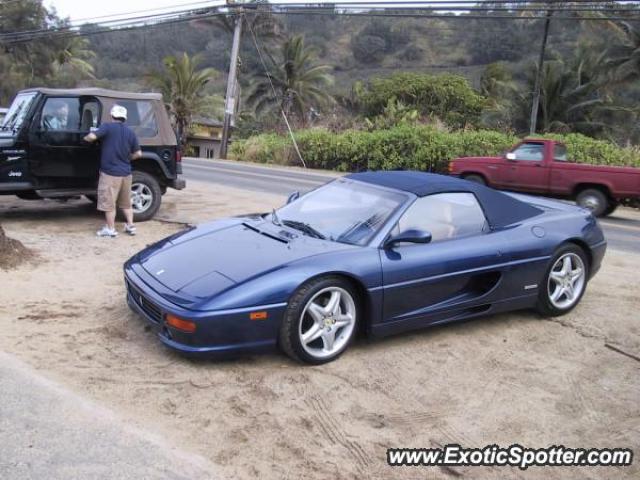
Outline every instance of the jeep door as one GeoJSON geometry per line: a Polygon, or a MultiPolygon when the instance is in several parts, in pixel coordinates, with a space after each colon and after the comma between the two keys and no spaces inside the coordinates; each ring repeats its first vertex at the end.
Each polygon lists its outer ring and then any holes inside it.
{"type": "Polygon", "coordinates": [[[45,97],[38,114],[34,117],[30,130],[29,138],[31,147],[29,164],[32,175],[38,178],[40,185],[45,184],[55,188],[95,187],[99,168],[99,149],[97,145],[88,144],[82,140],[92,129],[99,126],[101,106],[96,97],[83,96],[79,97],[45,97]]]}

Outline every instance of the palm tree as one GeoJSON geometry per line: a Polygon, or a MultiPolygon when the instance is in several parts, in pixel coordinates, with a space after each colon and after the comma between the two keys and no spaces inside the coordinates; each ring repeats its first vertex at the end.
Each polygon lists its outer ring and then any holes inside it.
{"type": "Polygon", "coordinates": [[[96,57],[96,53],[89,49],[89,40],[79,37],[68,37],[65,41],[54,54],[53,67],[53,72],[58,73],[66,67],[75,76],[94,78],[94,68],[90,61],[96,57]]]}
{"type": "Polygon", "coordinates": [[[329,73],[331,66],[315,64],[315,51],[304,46],[304,39],[301,34],[290,38],[283,42],[280,49],[279,58],[269,57],[271,65],[270,72],[263,72],[255,74],[252,90],[247,99],[249,104],[253,106],[258,115],[280,109],[286,114],[293,114],[305,125],[306,117],[312,108],[318,108],[334,102],[333,98],[327,91],[327,87],[333,83],[333,78],[329,73]]]}
{"type": "Polygon", "coordinates": [[[186,140],[187,128],[190,124],[192,116],[199,111],[205,85],[216,75],[216,71],[209,68],[198,70],[199,56],[191,57],[185,52],[181,57],[169,56],[164,59],[164,72],[153,72],[148,75],[148,80],[151,85],[159,90],[163,95],[166,106],[175,123],[180,144],[185,146],[186,140]]]}
{"type": "Polygon", "coordinates": [[[606,50],[607,60],[607,66],[614,69],[614,79],[622,82],[640,79],[640,28],[627,22],[613,23],[608,24],[614,31],[619,43],[615,43],[606,50]]]}

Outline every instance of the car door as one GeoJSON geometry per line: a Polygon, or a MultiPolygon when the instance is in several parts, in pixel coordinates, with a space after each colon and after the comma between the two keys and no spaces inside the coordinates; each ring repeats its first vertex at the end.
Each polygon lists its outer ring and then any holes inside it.
{"type": "Polygon", "coordinates": [[[95,185],[99,168],[99,147],[85,143],[82,138],[99,125],[100,113],[100,103],[95,97],[46,97],[39,114],[34,118],[30,131],[31,154],[29,162],[32,175],[55,187],[63,188],[84,187],[91,187],[95,185]]]}
{"type": "Polygon", "coordinates": [[[402,217],[394,229],[397,233],[411,229],[427,230],[432,234],[432,241],[427,244],[400,244],[381,249],[381,259],[384,295],[383,320],[391,329],[396,324],[400,331],[407,326],[414,327],[449,319],[483,305],[487,295],[501,279],[503,265],[509,261],[505,254],[506,240],[504,232],[495,232],[490,229],[476,197],[471,193],[444,193],[418,198],[402,217]]]}
{"type": "Polygon", "coordinates": [[[506,162],[504,180],[503,184],[505,188],[510,189],[543,193],[548,190],[549,180],[549,170],[544,163],[545,153],[545,142],[524,142],[511,151],[506,158],[506,162]]]}

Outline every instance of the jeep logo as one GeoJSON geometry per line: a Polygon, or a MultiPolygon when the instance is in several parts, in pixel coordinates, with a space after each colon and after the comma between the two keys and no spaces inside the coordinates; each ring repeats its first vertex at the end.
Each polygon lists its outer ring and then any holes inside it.
{"type": "Polygon", "coordinates": [[[10,171],[8,174],[9,177],[22,177],[22,172],[10,171]]]}

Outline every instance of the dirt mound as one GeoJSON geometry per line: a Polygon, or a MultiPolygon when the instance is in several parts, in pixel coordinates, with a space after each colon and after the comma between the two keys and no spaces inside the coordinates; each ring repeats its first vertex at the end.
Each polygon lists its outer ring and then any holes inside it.
{"type": "Polygon", "coordinates": [[[1,225],[0,226],[0,269],[6,269],[15,268],[25,261],[29,259],[33,256],[33,252],[23,245],[20,241],[7,237],[1,225]]]}

